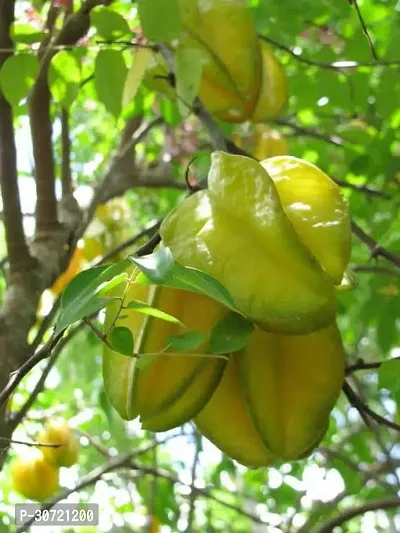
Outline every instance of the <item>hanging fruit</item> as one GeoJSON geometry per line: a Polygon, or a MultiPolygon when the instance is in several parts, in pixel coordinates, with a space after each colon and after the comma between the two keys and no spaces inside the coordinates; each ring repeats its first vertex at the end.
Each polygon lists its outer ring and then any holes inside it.
{"type": "Polygon", "coordinates": [[[120,305],[118,300],[107,309],[105,324],[106,333],[110,327],[124,327],[130,330],[135,341],[134,352],[145,360],[150,357],[150,362],[145,366],[140,368],[136,358],[121,354],[105,346],[103,353],[103,373],[105,389],[109,399],[122,418],[130,420],[140,416],[142,427],[156,431],[162,431],[176,427],[191,419],[207,402],[218,383],[226,361],[222,358],[206,358],[199,356],[206,353],[208,337],[213,328],[227,311],[222,305],[200,294],[157,286],[144,286],[131,281],[127,286],[121,285],[115,290],[114,295],[122,295],[127,288],[122,315],[119,318],[120,305]],[[191,355],[167,349],[171,338],[193,330],[204,336],[204,341],[191,351],[191,355]],[[180,321],[170,322],[151,316],[144,315],[128,307],[133,302],[152,306],[180,321]]]}
{"type": "Polygon", "coordinates": [[[274,182],[261,165],[249,158],[214,151],[208,179],[208,190],[197,192],[183,201],[164,219],[160,231],[164,244],[170,248],[175,260],[185,265],[200,269],[215,277],[231,294],[239,311],[266,330],[284,333],[308,333],[327,325],[334,319],[336,309],[333,284],[314,256],[302,242],[283,210],[274,182]]]}

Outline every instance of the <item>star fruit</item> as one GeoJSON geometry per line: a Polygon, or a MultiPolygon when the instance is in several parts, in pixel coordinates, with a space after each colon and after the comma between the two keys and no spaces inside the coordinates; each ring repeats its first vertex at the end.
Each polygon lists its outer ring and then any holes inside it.
{"type": "Polygon", "coordinates": [[[334,318],[336,309],[333,284],[316,259],[299,238],[283,209],[273,180],[259,163],[247,157],[231,155],[219,151],[212,153],[212,162],[208,177],[208,190],[200,191],[187,198],[166,216],[160,228],[160,234],[165,245],[170,248],[174,259],[182,264],[202,270],[215,277],[230,292],[239,312],[256,322],[262,329],[283,333],[308,333],[328,325],[334,318]]]}
{"type": "Polygon", "coordinates": [[[321,170],[309,162],[287,155],[274,157],[265,160],[260,163],[273,180],[278,192],[284,211],[295,229],[301,240],[318,260],[326,272],[338,286],[341,282],[344,272],[350,260],[351,248],[351,233],[350,218],[347,205],[341,194],[339,186],[321,170]]]}
{"type": "Polygon", "coordinates": [[[186,291],[158,286],[139,285],[133,279],[113,289],[113,296],[124,296],[124,308],[120,313],[120,304],[117,300],[107,307],[104,329],[105,333],[109,336],[113,327],[125,327],[131,331],[134,341],[134,353],[148,363],[143,366],[137,363],[136,357],[120,354],[108,345],[103,346],[103,376],[105,391],[110,402],[124,420],[132,420],[139,416],[143,428],[154,431],[164,431],[177,427],[191,419],[208,401],[221,377],[226,361],[221,358],[200,357],[207,352],[208,339],[211,331],[228,310],[217,302],[203,295],[186,291]],[[204,341],[189,353],[175,351],[168,348],[170,337],[179,336],[193,330],[204,335],[204,341]],[[180,321],[174,322],[163,320],[154,316],[145,315],[128,306],[132,303],[150,305],[180,321]]]}
{"type": "Polygon", "coordinates": [[[231,355],[221,380],[207,404],[194,418],[194,422],[202,433],[222,451],[242,464],[252,467],[268,466],[278,458],[284,460],[295,460],[308,455],[322,438],[329,424],[329,417],[340,393],[344,376],[344,354],[339,331],[334,323],[327,327],[307,335],[283,335],[265,332],[258,328],[253,331],[245,348],[231,355]]]}
{"type": "Polygon", "coordinates": [[[202,54],[202,76],[199,89],[199,96],[211,113],[228,122],[241,122],[250,116],[256,104],[261,84],[261,55],[254,20],[245,0],[180,0],[180,11],[183,30],[180,42],[181,46],[200,50],[202,54]]]}

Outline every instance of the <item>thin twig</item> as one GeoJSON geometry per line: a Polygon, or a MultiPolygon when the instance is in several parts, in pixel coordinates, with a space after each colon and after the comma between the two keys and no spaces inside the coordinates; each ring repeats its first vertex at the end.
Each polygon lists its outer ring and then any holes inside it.
{"type": "MultiPolygon", "coordinates": [[[[42,505],[42,510],[46,510],[50,509],[59,502],[65,499],[74,492],[77,492],[95,483],[102,478],[105,474],[121,469],[129,469],[137,472],[142,475],[149,475],[159,477],[166,480],[173,485],[177,484],[190,487],[190,484],[182,481],[176,476],[167,470],[159,469],[155,469],[149,466],[141,464],[132,459],[138,455],[137,451],[130,454],[110,460],[106,465],[96,468],[89,474],[81,479],[79,483],[72,488],[61,492],[51,501],[42,505]]],[[[258,516],[246,511],[241,507],[225,501],[216,496],[206,488],[194,488],[199,495],[209,499],[246,517],[255,522],[260,524],[269,525],[269,523],[258,516]]],[[[34,517],[27,521],[24,525],[17,529],[15,533],[22,533],[33,523],[34,517]]]]}
{"type": "Polygon", "coordinates": [[[71,195],[73,191],[72,183],[71,162],[71,145],[69,127],[69,114],[68,110],[63,107],[61,111],[61,143],[62,147],[61,166],[61,173],[62,195],[63,198],[67,197],[71,195]]]}
{"type": "Polygon", "coordinates": [[[354,406],[359,412],[361,416],[366,415],[379,424],[400,432],[400,425],[395,423],[380,415],[367,406],[359,397],[345,380],[343,387],[343,390],[352,406],[354,406]]]}
{"type": "Polygon", "coordinates": [[[377,197],[384,199],[389,200],[391,199],[391,195],[383,191],[378,190],[370,187],[366,185],[356,185],[343,180],[334,179],[335,182],[340,186],[344,188],[349,188],[358,192],[364,193],[370,196],[377,197]]]}
{"type": "Polygon", "coordinates": [[[11,373],[7,384],[0,394],[0,407],[2,407],[12,393],[17,387],[27,373],[41,361],[50,355],[53,349],[61,339],[64,334],[65,329],[57,334],[53,334],[47,343],[30,357],[19,369],[11,373]]]}
{"type": "Polygon", "coordinates": [[[373,57],[377,62],[379,59],[376,50],[369,32],[360,10],[357,0],[349,0],[350,4],[354,6],[360,23],[369,45],[373,57]]]}
{"type": "Polygon", "coordinates": [[[17,412],[10,417],[10,426],[15,429],[23,419],[29,410],[35,402],[37,397],[43,389],[47,378],[50,372],[54,366],[61,352],[70,340],[75,337],[78,332],[83,328],[83,324],[79,324],[68,331],[67,335],[60,339],[60,341],[53,350],[47,364],[29,397],[18,412],[17,412]]]}
{"type": "MultiPolygon", "coordinates": [[[[383,364],[389,361],[400,361],[400,357],[396,357],[382,361],[369,362],[365,362],[361,359],[360,359],[355,363],[346,367],[346,375],[348,375],[356,371],[358,371],[376,369],[380,368],[383,364]]],[[[400,366],[399,369],[400,371],[400,366]]]]}
{"type": "Polygon", "coordinates": [[[317,533],[332,533],[335,529],[351,519],[364,514],[370,511],[382,510],[400,507],[400,498],[394,498],[390,499],[383,499],[369,502],[359,506],[350,508],[338,513],[319,528],[317,533]]]}
{"type": "Polygon", "coordinates": [[[261,39],[282,50],[288,53],[298,61],[303,63],[323,69],[334,71],[340,74],[348,69],[356,69],[366,67],[374,68],[381,67],[388,67],[400,65],[400,59],[390,60],[379,59],[379,60],[373,62],[369,61],[361,61],[347,60],[345,59],[336,61],[332,63],[326,63],[304,57],[303,55],[295,53],[290,47],[271,38],[265,35],[258,35],[261,39]]]}
{"type": "Polygon", "coordinates": [[[400,278],[400,273],[395,270],[390,268],[377,265],[352,265],[351,268],[354,272],[360,273],[373,274],[378,274],[387,275],[400,278]]]}
{"type": "Polygon", "coordinates": [[[360,226],[353,220],[351,222],[351,226],[353,234],[367,246],[371,251],[371,257],[381,256],[400,268],[400,257],[379,245],[374,239],[364,232],[360,226]]]}
{"type": "Polygon", "coordinates": [[[190,533],[194,532],[193,525],[195,517],[195,505],[197,493],[196,492],[196,482],[197,470],[201,448],[201,436],[196,431],[194,434],[195,447],[193,460],[191,472],[191,490],[189,500],[189,510],[186,531],[185,529],[185,533],[190,533]]]}

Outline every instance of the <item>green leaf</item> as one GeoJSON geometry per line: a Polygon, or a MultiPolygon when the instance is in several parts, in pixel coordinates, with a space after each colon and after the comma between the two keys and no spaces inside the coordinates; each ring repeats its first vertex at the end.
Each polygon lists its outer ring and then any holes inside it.
{"type": "Polygon", "coordinates": [[[67,308],[70,304],[74,303],[76,299],[78,299],[83,292],[92,282],[98,278],[101,273],[108,268],[105,266],[100,266],[85,270],[81,272],[70,281],[64,290],[61,296],[60,305],[60,309],[67,308]]]}
{"type": "Polygon", "coordinates": [[[168,125],[174,128],[179,125],[182,121],[182,116],[179,111],[178,105],[170,100],[162,97],[159,101],[159,106],[161,115],[165,121],[168,125]]]}
{"type": "Polygon", "coordinates": [[[162,247],[152,254],[141,257],[135,257],[131,256],[130,260],[146,275],[149,280],[155,284],[159,284],[164,281],[170,272],[174,265],[172,255],[169,249],[170,248],[162,247]]]}
{"type": "Polygon", "coordinates": [[[60,310],[56,326],[56,332],[61,331],[75,322],[99,310],[104,307],[111,301],[117,297],[98,298],[119,284],[126,280],[128,274],[125,272],[131,265],[130,260],[126,259],[111,266],[97,267],[83,271],[73,278],[64,291],[61,297],[60,306],[60,310]]]}
{"type": "Polygon", "coordinates": [[[30,44],[41,42],[44,36],[44,32],[29,24],[13,23],[11,27],[10,35],[13,41],[17,43],[30,44]]]}
{"type": "Polygon", "coordinates": [[[99,51],[96,57],[95,64],[94,83],[99,100],[103,103],[106,108],[117,120],[121,112],[122,106],[122,96],[127,73],[127,69],[122,51],[113,50],[103,50],[99,51]]]}
{"type": "Polygon", "coordinates": [[[390,391],[397,404],[400,405],[400,360],[396,360],[392,359],[384,362],[379,369],[378,375],[378,379],[379,387],[386,389],[390,391]]]}
{"type": "Polygon", "coordinates": [[[203,343],[205,339],[205,335],[203,333],[195,331],[190,331],[182,335],[174,336],[168,336],[167,341],[168,349],[172,351],[176,351],[189,352],[196,349],[203,343]]]}
{"type": "Polygon", "coordinates": [[[221,303],[232,310],[236,310],[234,302],[230,294],[221,283],[212,276],[200,270],[184,266],[176,262],[175,265],[170,275],[163,285],[167,286],[187,290],[204,294],[221,303]]]}
{"type": "Polygon", "coordinates": [[[76,322],[97,312],[104,308],[111,302],[118,298],[112,297],[105,298],[97,298],[92,300],[86,301],[73,309],[69,308],[64,312],[61,312],[55,328],[56,333],[60,332],[64,329],[76,322]]]}
{"type": "Polygon", "coordinates": [[[69,107],[77,96],[80,87],[81,79],[81,59],[74,51],[62,50],[52,58],[48,72],[48,80],[51,92],[54,100],[64,105],[64,107],[69,107]]]}
{"type": "Polygon", "coordinates": [[[37,57],[31,53],[27,54],[24,53],[11,56],[6,59],[0,71],[0,85],[5,97],[12,106],[17,106],[21,100],[27,97],[30,89],[34,83],[39,67],[39,63],[37,57]]]}
{"type": "Polygon", "coordinates": [[[137,312],[147,315],[169,322],[183,326],[183,324],[177,318],[138,300],[131,300],[126,307],[134,310],[137,312]]]}
{"type": "Polygon", "coordinates": [[[130,104],[134,98],[145,73],[148,65],[152,57],[153,52],[147,48],[138,48],[134,53],[133,63],[127,74],[122,97],[122,106],[123,108],[130,104]]]}
{"type": "Polygon", "coordinates": [[[132,333],[129,328],[122,326],[113,328],[109,336],[110,338],[109,340],[115,351],[128,356],[133,356],[134,350],[134,341],[132,333]]]}
{"type": "Polygon", "coordinates": [[[178,289],[204,294],[226,306],[234,311],[237,311],[234,302],[230,294],[221,283],[212,276],[202,271],[173,262],[172,256],[168,248],[163,248],[153,254],[146,256],[146,260],[131,257],[130,259],[137,265],[142,272],[137,277],[135,281],[141,284],[155,284],[178,289]],[[153,257],[164,249],[166,251],[159,256],[153,257]]]}
{"type": "Polygon", "coordinates": [[[158,41],[169,41],[179,37],[180,33],[181,25],[179,7],[179,0],[170,0],[167,2],[164,0],[138,0],[137,4],[139,16],[144,34],[149,40],[158,41]]]}
{"type": "Polygon", "coordinates": [[[131,31],[128,23],[124,17],[115,11],[107,7],[97,7],[91,11],[90,15],[91,23],[96,29],[98,36],[107,41],[115,41],[119,39],[128,38],[132,37],[132,31],[131,31]]]}
{"type": "Polygon", "coordinates": [[[194,100],[198,93],[202,71],[202,55],[200,49],[188,48],[179,48],[174,57],[175,66],[176,86],[177,100],[179,111],[183,116],[187,115],[190,110],[194,100]]]}
{"type": "Polygon", "coordinates": [[[225,354],[237,351],[243,349],[246,345],[250,336],[254,329],[254,324],[250,321],[237,313],[230,313],[221,319],[211,332],[209,343],[209,351],[212,353],[221,354],[225,354]]]}

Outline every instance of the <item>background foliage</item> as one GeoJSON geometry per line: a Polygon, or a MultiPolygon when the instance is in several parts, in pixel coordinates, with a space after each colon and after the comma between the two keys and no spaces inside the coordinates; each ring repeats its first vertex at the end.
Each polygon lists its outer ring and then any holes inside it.
{"type": "MultiPolygon", "coordinates": [[[[143,531],[304,532],[332,532],[331,519],[345,517],[335,531],[368,533],[399,530],[400,458],[398,412],[400,398],[399,359],[400,146],[400,8],[394,0],[336,1],[250,0],[258,30],[280,58],[289,80],[290,98],[286,114],[273,123],[289,140],[290,153],[316,164],[341,185],[353,218],[354,241],[351,264],[358,277],[358,289],[339,295],[339,324],[346,348],[349,384],[356,397],[343,394],[333,413],[327,435],[311,458],[262,470],[248,470],[220,455],[212,445],[194,433],[191,424],[169,434],[156,435],[142,431],[136,422],[123,423],[106,401],[101,378],[101,344],[94,334],[80,324],[70,332],[70,338],[48,360],[40,361],[22,381],[7,406],[7,415],[14,414],[14,422],[7,424],[15,440],[29,441],[47,418],[61,413],[79,433],[81,445],[79,464],[63,471],[60,498],[101,503],[101,531],[143,531]],[[363,505],[354,520],[343,520],[363,505]]],[[[46,145],[37,151],[38,135],[46,140],[46,116],[39,104],[39,130],[29,130],[28,115],[36,111],[27,102],[28,91],[43,93],[48,85],[51,95],[50,116],[57,196],[65,208],[72,188],[84,211],[78,227],[86,227],[97,205],[119,196],[124,199],[102,219],[98,210],[83,243],[90,261],[138,234],[142,236],[122,251],[122,258],[144,243],[152,231],[139,232],[156,224],[185,194],[184,170],[194,154],[199,157],[190,171],[197,180],[205,179],[213,141],[207,122],[191,113],[182,116],[183,107],[150,91],[140,80],[140,58],[134,56],[144,43],[142,29],[152,41],[165,41],[176,34],[178,2],[162,2],[88,1],[72,8],[87,29],[66,35],[71,3],[42,1],[18,2],[12,36],[16,54],[1,60],[0,85],[5,98],[12,106],[18,154],[18,173],[25,235],[30,239],[35,232],[33,178],[42,179],[46,145]],[[49,32],[61,37],[42,80],[49,32]],[[89,247],[102,236],[96,254],[89,247]]],[[[28,331],[31,349],[48,340],[57,297],[47,290],[67,265],[73,250],[65,253],[60,250],[35,293],[15,292],[18,308],[39,304],[36,322],[28,331]]],[[[1,456],[6,459],[0,478],[0,531],[9,531],[13,522],[13,505],[22,499],[11,490],[9,472],[12,457],[25,451],[24,445],[4,445],[1,456]]],[[[13,288],[19,282],[6,258],[6,205],[9,200],[3,187],[4,223],[0,225],[2,261],[0,290],[4,305],[8,306],[6,278],[13,288]]],[[[5,119],[0,110],[0,146],[5,154],[5,119]]],[[[6,385],[9,372],[25,361],[20,359],[13,369],[4,358],[2,383],[6,385]]],[[[0,58],[10,46],[2,28],[0,58]]],[[[218,123],[226,138],[231,138],[232,125],[218,123]]],[[[197,74],[186,66],[179,71],[183,79],[197,74]]],[[[36,217],[36,234],[45,227],[36,217]]],[[[74,220],[70,208],[67,226],[74,220]]],[[[47,258],[53,242],[47,241],[47,258]]]]}

